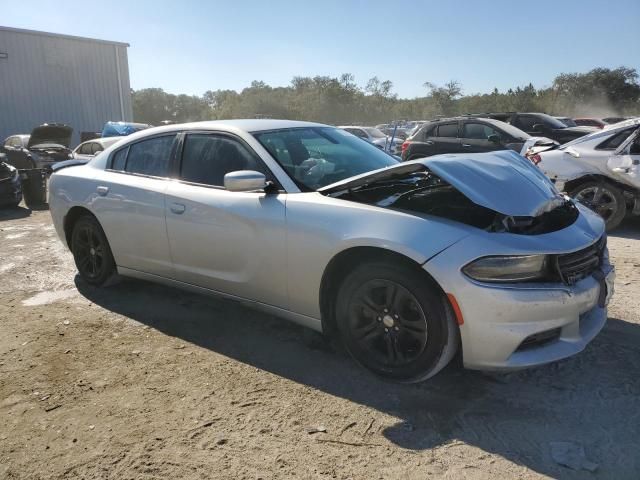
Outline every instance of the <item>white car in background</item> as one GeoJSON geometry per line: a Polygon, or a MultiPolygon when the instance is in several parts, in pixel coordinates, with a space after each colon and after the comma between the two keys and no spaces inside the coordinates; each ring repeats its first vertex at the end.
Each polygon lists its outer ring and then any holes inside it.
{"type": "Polygon", "coordinates": [[[352,126],[339,126],[338,128],[342,129],[360,138],[365,140],[379,148],[395,155],[400,155],[403,139],[397,137],[393,139],[379,129],[374,127],[352,126]]]}
{"type": "Polygon", "coordinates": [[[640,215],[640,117],[615,124],[550,150],[540,151],[533,155],[528,155],[548,177],[554,181],[558,189],[567,193],[599,214],[605,219],[608,230],[616,228],[622,221],[627,213],[640,215]]]}
{"type": "Polygon", "coordinates": [[[122,139],[87,164],[55,171],[50,180],[50,210],[58,236],[71,249],[81,278],[90,285],[103,286],[115,273],[239,300],[341,339],[356,361],[382,377],[405,382],[427,379],[442,369],[461,347],[464,366],[476,369],[519,369],[562,359],[580,352],[605,325],[615,272],[609,260],[603,219],[560,193],[533,164],[513,151],[437,156],[405,163],[340,129],[314,123],[279,120],[231,120],[155,127],[122,139]]]}
{"type": "Polygon", "coordinates": [[[105,138],[98,138],[86,141],[78,145],[74,150],[72,154],[74,159],[78,160],[82,160],[87,162],[98,154],[117,142],[123,138],[121,137],[109,137],[105,138]]]}

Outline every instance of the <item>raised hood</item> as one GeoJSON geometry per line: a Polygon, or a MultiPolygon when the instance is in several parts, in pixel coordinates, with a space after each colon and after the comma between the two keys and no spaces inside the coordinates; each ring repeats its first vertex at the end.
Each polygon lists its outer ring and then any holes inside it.
{"type": "Polygon", "coordinates": [[[507,216],[522,217],[535,217],[550,210],[566,201],[539,169],[529,161],[512,151],[499,151],[490,153],[440,155],[410,162],[403,163],[350,178],[318,190],[327,194],[351,189],[364,185],[386,180],[399,179],[413,173],[426,170],[430,171],[454,187],[474,203],[507,216]]]}
{"type": "Polygon", "coordinates": [[[33,129],[29,140],[27,148],[32,148],[41,145],[60,145],[67,148],[70,146],[71,138],[73,132],[72,128],[66,125],[58,124],[44,124],[33,129]]]}

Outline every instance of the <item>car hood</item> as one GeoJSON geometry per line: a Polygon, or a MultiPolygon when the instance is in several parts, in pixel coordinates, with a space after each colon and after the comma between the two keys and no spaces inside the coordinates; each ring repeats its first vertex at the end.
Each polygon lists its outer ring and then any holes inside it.
{"type": "Polygon", "coordinates": [[[54,144],[63,146],[67,148],[70,146],[71,138],[73,132],[72,128],[65,125],[49,125],[45,124],[32,130],[27,147],[28,149],[38,145],[49,145],[54,144]]]}
{"type": "Polygon", "coordinates": [[[439,155],[403,163],[350,178],[322,188],[319,192],[328,194],[351,189],[364,185],[386,180],[399,179],[420,171],[428,170],[447,182],[476,204],[509,216],[535,217],[555,207],[566,200],[543,173],[529,161],[512,151],[499,151],[487,153],[439,155]]]}
{"type": "Polygon", "coordinates": [[[561,129],[557,129],[560,131],[566,133],[573,133],[578,135],[583,135],[594,132],[595,131],[599,131],[600,129],[596,127],[584,126],[577,126],[575,127],[568,127],[561,129]]]}

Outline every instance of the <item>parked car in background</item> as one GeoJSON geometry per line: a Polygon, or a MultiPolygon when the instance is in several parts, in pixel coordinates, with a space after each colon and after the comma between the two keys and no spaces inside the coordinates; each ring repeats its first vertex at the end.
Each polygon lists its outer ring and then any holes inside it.
{"type": "Polygon", "coordinates": [[[69,147],[73,130],[70,126],[62,124],[53,123],[51,124],[44,124],[34,129],[30,135],[14,135],[7,138],[4,143],[2,149],[6,156],[6,162],[18,169],[48,168],[54,163],[71,158],[71,151],[69,147]]]}
{"type": "Polygon", "coordinates": [[[375,127],[351,126],[338,126],[342,129],[370,143],[383,150],[389,151],[391,153],[396,155],[400,154],[401,147],[403,140],[395,137],[392,142],[391,137],[375,127]]]}
{"type": "Polygon", "coordinates": [[[127,122],[117,122],[109,121],[105,123],[100,137],[104,138],[118,136],[127,136],[131,134],[151,127],[151,125],[139,123],[127,122]]]}
{"type": "Polygon", "coordinates": [[[476,369],[517,369],[555,361],[580,352],[604,326],[615,273],[609,262],[602,218],[558,193],[552,183],[529,161],[510,151],[439,157],[404,163],[343,130],[319,124],[281,120],[237,120],[174,125],[136,133],[104,151],[88,164],[58,171],[50,177],[50,209],[56,232],[72,252],[81,278],[90,285],[102,286],[116,273],[240,300],[341,339],[355,360],[379,376],[403,382],[424,380],[440,371],[461,347],[464,366],[476,369]]]}
{"type": "Polygon", "coordinates": [[[99,138],[90,140],[80,144],[76,148],[73,152],[73,157],[75,160],[79,160],[87,162],[97,155],[99,153],[122,139],[119,137],[108,137],[106,138],[99,138]]]}
{"type": "Polygon", "coordinates": [[[564,124],[565,126],[570,127],[574,127],[578,126],[576,122],[572,118],[568,117],[561,117],[557,116],[553,118],[555,118],[564,124]]]}
{"type": "Polygon", "coordinates": [[[54,172],[66,167],[79,165],[87,163],[95,157],[99,153],[121,140],[121,137],[109,137],[105,138],[97,138],[82,143],[73,151],[71,159],[56,163],[51,166],[51,170],[54,172]]]}
{"type": "Polygon", "coordinates": [[[592,118],[583,117],[574,119],[575,123],[579,126],[583,126],[594,127],[600,129],[604,128],[608,124],[602,120],[597,118],[592,118]]]}
{"type": "Polygon", "coordinates": [[[640,215],[640,117],[612,125],[554,149],[538,153],[539,159],[538,166],[543,172],[556,182],[556,186],[598,213],[605,219],[608,231],[617,228],[627,213],[640,215]]]}
{"type": "Polygon", "coordinates": [[[543,136],[556,141],[561,144],[588,134],[596,129],[589,127],[568,127],[563,123],[551,116],[543,113],[528,113],[506,112],[502,113],[472,114],[471,116],[476,117],[484,117],[491,118],[503,121],[512,125],[532,136],[543,136]]]}
{"type": "Polygon", "coordinates": [[[0,152],[0,207],[17,207],[22,199],[22,192],[20,176],[18,170],[14,167],[6,162],[6,154],[0,152]]]}
{"type": "Polygon", "coordinates": [[[520,153],[526,141],[531,138],[528,134],[506,123],[493,119],[462,116],[463,117],[442,118],[425,124],[411,135],[402,145],[402,159],[406,161],[438,154],[461,153],[477,153],[509,149],[520,153]]]}

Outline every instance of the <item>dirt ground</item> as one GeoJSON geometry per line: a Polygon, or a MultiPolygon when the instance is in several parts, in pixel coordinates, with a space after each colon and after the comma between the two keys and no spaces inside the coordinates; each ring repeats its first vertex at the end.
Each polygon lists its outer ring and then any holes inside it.
{"type": "Polygon", "coordinates": [[[107,289],[90,289],[77,279],[72,259],[55,236],[48,211],[0,211],[0,479],[64,479],[86,478],[148,479],[209,478],[248,479],[292,478],[385,479],[591,478],[640,479],[640,221],[630,221],[610,237],[610,250],[619,275],[607,327],[584,352],[573,358],[541,368],[505,375],[488,375],[451,366],[427,383],[406,386],[382,382],[359,368],[340,350],[309,340],[304,329],[232,302],[198,296],[130,279],[107,289]],[[551,453],[561,448],[553,442],[573,442],[584,450],[585,469],[576,470],[557,464],[551,453]]]}

